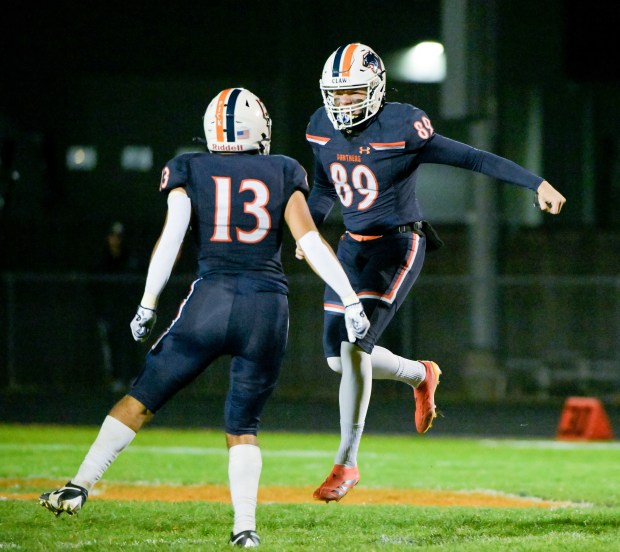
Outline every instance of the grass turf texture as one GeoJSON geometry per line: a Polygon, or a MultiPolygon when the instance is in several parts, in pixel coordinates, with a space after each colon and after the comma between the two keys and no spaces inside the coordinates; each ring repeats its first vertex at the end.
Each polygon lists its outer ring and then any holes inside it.
{"type": "MultiPolygon", "coordinates": [[[[257,519],[264,550],[396,550],[404,547],[431,550],[619,550],[620,535],[620,444],[616,442],[592,443],[516,440],[460,439],[364,435],[359,458],[362,480],[352,494],[365,489],[425,489],[437,491],[490,491],[573,504],[551,508],[440,507],[392,505],[362,505],[347,503],[348,496],[338,505],[309,502],[299,504],[259,503],[257,519]]],[[[32,500],[0,500],[0,549],[43,550],[62,548],[93,550],[147,549],[204,550],[230,549],[226,543],[233,522],[229,502],[154,502],[92,499],[78,516],[56,518],[32,500]]],[[[211,431],[146,429],[106,472],[103,482],[180,485],[227,484],[227,456],[222,433],[211,431]]],[[[0,479],[23,480],[19,489],[10,492],[38,493],[52,489],[29,486],[28,480],[52,479],[60,486],[74,474],[99,428],[85,428],[0,425],[0,479]]],[[[263,461],[261,488],[271,486],[316,487],[329,472],[338,441],[335,435],[264,433],[261,438],[263,461]]]]}

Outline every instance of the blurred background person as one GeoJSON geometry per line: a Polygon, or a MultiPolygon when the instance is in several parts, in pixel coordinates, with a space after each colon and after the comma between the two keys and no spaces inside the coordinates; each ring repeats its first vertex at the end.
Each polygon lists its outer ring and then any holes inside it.
{"type": "Polygon", "coordinates": [[[127,322],[133,311],[132,303],[135,293],[132,277],[140,272],[140,266],[136,257],[132,253],[128,244],[124,223],[115,220],[110,226],[103,242],[100,255],[95,264],[93,272],[95,277],[93,292],[97,329],[106,384],[116,393],[127,389],[133,378],[136,367],[140,365],[139,353],[126,330],[127,322]]]}

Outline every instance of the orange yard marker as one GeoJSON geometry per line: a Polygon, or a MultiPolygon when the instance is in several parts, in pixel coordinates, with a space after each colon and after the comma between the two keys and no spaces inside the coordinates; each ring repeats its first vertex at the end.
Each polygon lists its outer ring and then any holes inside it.
{"type": "Polygon", "coordinates": [[[558,428],[556,437],[560,440],[608,440],[613,439],[613,433],[609,419],[603,405],[599,399],[588,397],[568,397],[565,401],[558,428]]]}

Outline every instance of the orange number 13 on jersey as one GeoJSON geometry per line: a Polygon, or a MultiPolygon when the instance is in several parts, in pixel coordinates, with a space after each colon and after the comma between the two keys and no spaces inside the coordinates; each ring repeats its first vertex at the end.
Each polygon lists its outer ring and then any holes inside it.
{"type": "MultiPolygon", "coordinates": [[[[265,207],[269,200],[269,191],[267,186],[261,181],[254,179],[246,179],[241,182],[238,193],[242,193],[248,191],[252,192],[254,196],[253,200],[244,202],[243,206],[244,212],[253,215],[256,220],[256,225],[251,231],[246,231],[236,228],[236,237],[239,242],[253,244],[263,240],[271,228],[271,216],[265,207]]],[[[227,242],[231,241],[230,231],[231,227],[230,223],[232,204],[232,183],[230,177],[214,177],[215,187],[215,198],[214,231],[210,241],[221,242],[227,242]]]]}

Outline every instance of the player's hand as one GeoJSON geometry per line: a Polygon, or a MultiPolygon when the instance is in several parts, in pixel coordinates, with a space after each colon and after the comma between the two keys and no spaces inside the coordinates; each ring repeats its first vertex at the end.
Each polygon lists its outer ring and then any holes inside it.
{"type": "Polygon", "coordinates": [[[358,339],[363,339],[367,333],[370,327],[370,323],[365,313],[361,302],[357,302],[345,307],[345,324],[349,342],[354,343],[358,339]]]}
{"type": "Polygon", "coordinates": [[[297,245],[296,243],[295,257],[300,260],[304,260],[305,259],[305,255],[303,250],[298,243],[297,245]]]}
{"type": "Polygon", "coordinates": [[[537,189],[537,203],[541,210],[546,211],[552,214],[559,214],[563,205],[566,201],[566,198],[561,194],[549,183],[544,179],[537,189]]]}
{"type": "Polygon", "coordinates": [[[135,341],[142,342],[146,341],[150,335],[151,331],[155,324],[157,319],[157,315],[155,310],[146,308],[140,305],[137,310],[136,314],[130,324],[132,334],[135,341]]]}

